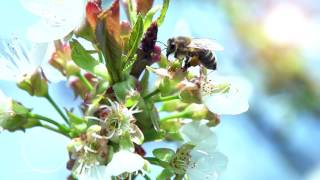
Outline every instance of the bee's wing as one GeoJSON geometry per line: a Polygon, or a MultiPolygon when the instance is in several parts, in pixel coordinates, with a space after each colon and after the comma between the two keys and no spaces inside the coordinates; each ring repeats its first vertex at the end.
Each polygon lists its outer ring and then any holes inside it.
{"type": "Polygon", "coordinates": [[[223,46],[218,43],[215,41],[211,39],[199,38],[194,38],[188,46],[188,47],[202,49],[206,49],[212,51],[222,51],[224,50],[223,46]]]}

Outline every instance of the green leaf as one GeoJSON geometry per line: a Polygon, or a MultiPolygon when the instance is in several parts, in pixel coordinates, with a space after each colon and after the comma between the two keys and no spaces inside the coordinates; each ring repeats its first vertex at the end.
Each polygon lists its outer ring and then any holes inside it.
{"type": "Polygon", "coordinates": [[[157,20],[158,26],[162,26],[161,25],[163,22],[165,18],[169,5],[170,0],[164,0],[162,8],[160,15],[157,20]]]}
{"type": "Polygon", "coordinates": [[[172,149],[166,148],[161,148],[157,149],[154,149],[152,153],[153,153],[154,156],[158,159],[162,161],[169,162],[170,162],[173,157],[175,154],[175,153],[172,149]]]}
{"type": "Polygon", "coordinates": [[[171,180],[171,177],[174,176],[174,172],[173,171],[168,169],[165,169],[157,176],[156,180],[171,180]]]}
{"type": "Polygon", "coordinates": [[[156,131],[160,131],[160,119],[159,114],[157,110],[157,109],[153,103],[149,102],[147,102],[147,106],[150,118],[154,128],[156,131]]]}
{"type": "Polygon", "coordinates": [[[72,51],[72,58],[75,63],[80,67],[85,70],[94,74],[106,80],[109,80],[110,78],[108,74],[108,72],[104,65],[95,60],[86,50],[76,39],[73,39],[70,43],[70,44],[72,51]]]}
{"type": "Polygon", "coordinates": [[[128,6],[129,16],[131,24],[134,24],[136,21],[137,17],[137,13],[135,9],[133,7],[132,0],[127,0],[128,6]]]}
{"type": "Polygon", "coordinates": [[[142,88],[141,96],[144,97],[146,94],[147,96],[149,85],[149,78],[150,74],[149,71],[145,71],[143,76],[141,80],[141,84],[142,88]]]}
{"type": "Polygon", "coordinates": [[[134,151],[134,145],[132,141],[129,133],[125,133],[127,134],[121,136],[120,139],[119,143],[121,151],[122,150],[134,151]]]}
{"type": "Polygon", "coordinates": [[[86,123],[86,120],[82,118],[79,117],[73,113],[69,111],[67,111],[67,114],[69,118],[70,122],[70,123],[77,124],[86,123]]]}
{"type": "Polygon", "coordinates": [[[124,61],[124,63],[123,67],[125,67],[128,63],[132,62],[134,58],[133,58],[136,52],[143,34],[143,20],[141,15],[139,15],[136,22],[130,35],[129,42],[127,45],[126,49],[129,51],[124,61]]]}
{"type": "Polygon", "coordinates": [[[76,136],[80,135],[80,133],[85,132],[87,128],[87,121],[84,119],[79,117],[73,113],[69,111],[67,111],[67,114],[69,118],[71,127],[71,134],[73,137],[76,136]]]}
{"type": "Polygon", "coordinates": [[[144,31],[146,31],[150,26],[152,22],[154,15],[162,8],[160,7],[162,6],[158,5],[154,7],[149,11],[148,12],[145,17],[144,20],[144,31]]]}
{"type": "MultiPolygon", "coordinates": [[[[95,40],[95,36],[94,32],[90,26],[86,21],[84,25],[83,25],[76,31],[75,32],[76,37],[80,37],[85,39],[91,42],[94,42],[95,40]]],[[[72,33],[71,35],[73,35],[72,33]]]]}
{"type": "Polygon", "coordinates": [[[118,82],[122,79],[121,78],[120,72],[122,71],[122,66],[121,68],[122,63],[121,58],[122,54],[122,50],[121,46],[117,43],[116,37],[112,37],[112,36],[107,30],[106,32],[106,27],[105,23],[101,20],[99,20],[97,24],[96,33],[97,40],[99,44],[99,47],[102,51],[105,58],[107,68],[112,80],[112,83],[118,82]]]}
{"type": "Polygon", "coordinates": [[[134,88],[135,84],[135,79],[132,77],[129,78],[125,81],[117,83],[112,86],[116,96],[119,101],[125,102],[125,99],[129,91],[134,88]]]}

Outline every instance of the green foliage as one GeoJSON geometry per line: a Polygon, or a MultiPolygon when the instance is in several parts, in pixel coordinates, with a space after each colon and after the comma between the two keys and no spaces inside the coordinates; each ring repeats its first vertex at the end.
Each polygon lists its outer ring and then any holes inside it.
{"type": "Polygon", "coordinates": [[[67,113],[70,123],[71,127],[71,131],[70,133],[72,137],[76,137],[80,135],[80,133],[82,133],[86,131],[87,127],[87,121],[84,119],[80,117],[79,117],[73,113],[69,111],[67,111],[67,113]]]}
{"type": "Polygon", "coordinates": [[[29,116],[29,113],[32,111],[19,103],[14,101],[12,101],[11,108],[11,110],[9,110],[13,112],[0,112],[0,127],[2,127],[2,128],[12,132],[19,130],[25,131],[23,130],[30,128],[37,126],[39,126],[41,123],[37,120],[29,116]]]}
{"type": "Polygon", "coordinates": [[[116,40],[106,29],[107,28],[104,22],[105,21],[99,20],[97,24],[96,35],[98,43],[100,48],[103,53],[106,62],[106,66],[111,77],[111,83],[113,83],[121,81],[120,73],[121,71],[121,64],[122,49],[121,47],[116,40]]]}
{"type": "Polygon", "coordinates": [[[174,176],[174,172],[172,170],[168,169],[163,169],[161,173],[157,176],[156,180],[170,180],[172,176],[173,177],[174,176]]]}
{"type": "Polygon", "coordinates": [[[75,63],[80,67],[85,70],[94,74],[106,80],[109,80],[109,77],[108,72],[104,65],[91,56],[91,54],[75,39],[73,39],[70,43],[70,44],[72,51],[72,58],[75,63]]]}
{"type": "Polygon", "coordinates": [[[162,6],[158,5],[149,10],[144,19],[144,31],[146,31],[150,26],[153,20],[154,15],[162,8],[160,7],[162,6]]]}
{"type": "Polygon", "coordinates": [[[135,82],[136,82],[135,78],[131,77],[130,77],[125,81],[124,81],[117,83],[112,86],[116,96],[119,101],[124,102],[125,102],[125,99],[131,89],[132,91],[135,87],[135,82]]]}
{"type": "Polygon", "coordinates": [[[132,0],[127,0],[128,5],[129,19],[132,24],[135,24],[137,17],[137,13],[135,9],[133,7],[132,0]]]}
{"type": "Polygon", "coordinates": [[[141,15],[138,15],[137,20],[130,35],[129,41],[125,49],[129,52],[128,53],[125,58],[123,62],[123,65],[124,71],[127,71],[134,61],[134,55],[135,55],[141,40],[143,33],[143,20],[141,15]]]}
{"type": "Polygon", "coordinates": [[[152,152],[154,156],[158,159],[162,161],[169,162],[170,162],[173,157],[175,154],[175,153],[172,149],[164,148],[160,148],[153,150],[153,152],[152,152]]]}
{"type": "Polygon", "coordinates": [[[161,26],[164,21],[165,17],[167,13],[168,7],[169,9],[169,4],[170,0],[164,0],[163,3],[162,9],[160,13],[160,15],[157,20],[158,26],[161,26]]]}

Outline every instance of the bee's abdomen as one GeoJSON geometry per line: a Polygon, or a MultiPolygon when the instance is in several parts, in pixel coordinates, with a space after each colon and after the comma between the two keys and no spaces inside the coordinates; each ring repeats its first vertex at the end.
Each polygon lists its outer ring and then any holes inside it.
{"type": "Polygon", "coordinates": [[[203,65],[207,68],[213,70],[215,70],[217,66],[215,59],[216,59],[214,53],[208,50],[203,50],[198,52],[200,53],[198,54],[199,58],[200,61],[202,65],[203,65]]]}

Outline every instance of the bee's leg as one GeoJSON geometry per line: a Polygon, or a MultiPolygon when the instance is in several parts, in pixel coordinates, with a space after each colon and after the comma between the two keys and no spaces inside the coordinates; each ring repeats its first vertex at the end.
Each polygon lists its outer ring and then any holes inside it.
{"type": "Polygon", "coordinates": [[[191,60],[191,57],[190,56],[186,56],[185,60],[184,61],[183,70],[184,72],[187,71],[188,68],[191,67],[191,62],[190,64],[191,60]]]}

